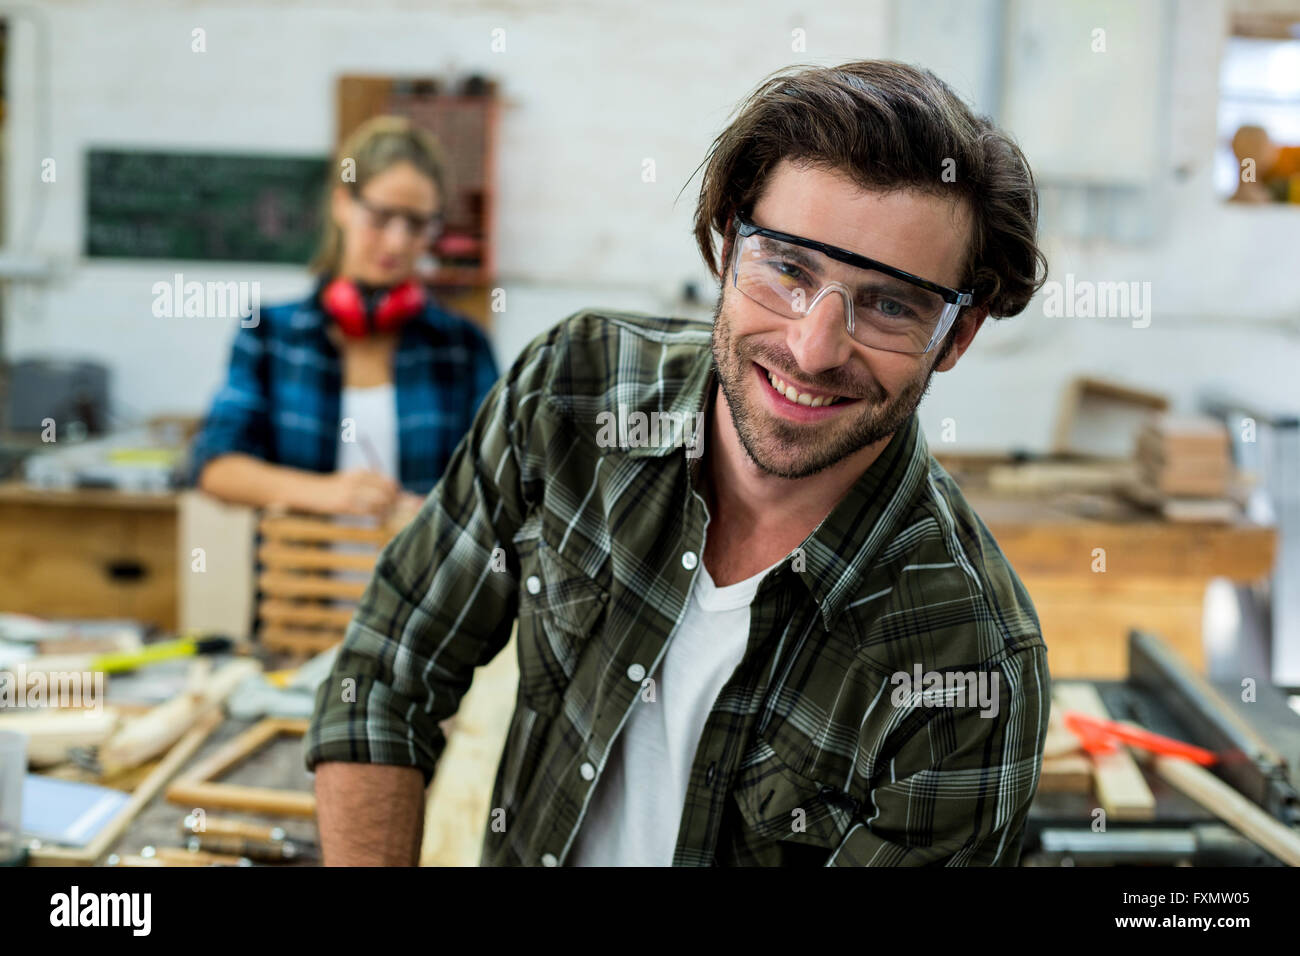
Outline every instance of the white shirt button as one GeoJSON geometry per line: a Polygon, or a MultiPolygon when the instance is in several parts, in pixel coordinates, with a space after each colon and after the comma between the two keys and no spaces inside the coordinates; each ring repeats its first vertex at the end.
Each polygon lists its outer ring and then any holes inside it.
{"type": "Polygon", "coordinates": [[[557,859],[552,853],[547,853],[542,856],[541,861],[544,866],[553,867],[557,865],[557,859]]]}
{"type": "Polygon", "coordinates": [[[580,768],[580,773],[584,780],[590,781],[594,779],[595,775],[595,768],[588,762],[584,762],[580,768]]]}
{"type": "Polygon", "coordinates": [[[646,672],[644,667],[638,663],[634,663],[628,667],[626,673],[628,678],[635,682],[639,682],[644,679],[646,672]]]}
{"type": "Polygon", "coordinates": [[[539,577],[535,575],[530,575],[526,580],[526,587],[529,593],[535,595],[539,593],[541,589],[541,582],[539,577]]]}
{"type": "Polygon", "coordinates": [[[688,570],[692,570],[698,565],[698,558],[695,552],[691,551],[686,551],[681,558],[681,562],[684,568],[688,570]]]}

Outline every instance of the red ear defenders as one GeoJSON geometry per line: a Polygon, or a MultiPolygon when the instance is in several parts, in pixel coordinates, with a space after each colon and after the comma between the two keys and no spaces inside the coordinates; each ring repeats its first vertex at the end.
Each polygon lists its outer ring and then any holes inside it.
{"type": "Polygon", "coordinates": [[[340,277],[328,283],[321,292],[320,299],[322,307],[336,322],[343,333],[350,337],[363,337],[375,332],[386,332],[395,330],[424,309],[426,298],[423,286],[415,280],[409,280],[389,289],[379,289],[367,294],[353,281],[340,277]]]}

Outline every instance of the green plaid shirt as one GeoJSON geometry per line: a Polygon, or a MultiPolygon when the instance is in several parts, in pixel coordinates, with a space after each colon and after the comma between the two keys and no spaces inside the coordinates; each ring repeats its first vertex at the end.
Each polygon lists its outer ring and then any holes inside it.
{"type": "MultiPolygon", "coordinates": [[[[306,742],[307,766],[331,760],[410,765],[430,779],[446,742],[438,722],[454,714],[475,673],[506,645],[516,619],[520,685],[491,801],[505,825],[486,827],[483,865],[564,865],[622,726],[642,698],[686,609],[709,517],[697,486],[700,457],[671,440],[620,447],[598,438],[602,413],[667,412],[683,417],[705,410],[715,387],[708,323],[586,310],[534,341],[487,396],[470,432],[415,520],[386,547],[319,698],[306,742]]],[[[1040,769],[1051,696],[1047,652],[1030,598],[989,532],[929,451],[914,415],[816,530],[761,583],[752,605],[747,651],[712,707],[695,753],[674,853],[674,865],[1016,865],[1040,769]],[[982,705],[963,675],[992,689],[982,705]]]]}

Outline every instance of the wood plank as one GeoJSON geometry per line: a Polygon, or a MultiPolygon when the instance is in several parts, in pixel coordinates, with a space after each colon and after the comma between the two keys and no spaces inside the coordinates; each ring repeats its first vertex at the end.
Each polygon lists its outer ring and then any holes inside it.
{"type": "Polygon", "coordinates": [[[305,817],[315,816],[315,797],[309,793],[274,790],[241,785],[210,783],[187,784],[178,782],[168,789],[168,801],[179,805],[266,814],[305,817]]]}
{"type": "Polygon", "coordinates": [[[355,607],[340,607],[318,604],[300,603],[279,599],[268,599],[261,602],[258,611],[258,615],[263,624],[275,624],[296,625],[305,628],[319,627],[342,630],[346,627],[355,612],[355,607]]]}
{"type": "Polygon", "coordinates": [[[1118,462],[1104,461],[1100,462],[1036,462],[1014,465],[1000,465],[989,468],[986,476],[988,488],[998,494],[1052,494],[1064,491],[1084,491],[1107,492],[1134,478],[1137,470],[1133,462],[1124,461],[1118,462]]]}
{"type": "Polygon", "coordinates": [[[250,638],[254,616],[255,576],[254,549],[256,514],[255,509],[224,503],[198,491],[187,491],[180,495],[177,560],[181,572],[179,582],[179,612],[181,629],[208,633],[226,634],[239,639],[250,638]],[[202,573],[195,571],[195,548],[202,548],[202,573]]]}
{"type": "Polygon", "coordinates": [[[289,574],[282,572],[264,572],[258,576],[258,587],[266,595],[272,597],[315,597],[359,600],[364,593],[368,582],[340,580],[336,578],[289,574]]]}
{"type": "Polygon", "coordinates": [[[203,760],[190,768],[177,782],[192,782],[209,781],[219,776],[282,733],[279,721],[268,719],[260,721],[242,733],[227,742],[203,760]]]}
{"type": "MultiPolygon", "coordinates": [[[[513,631],[510,640],[491,662],[477,669],[470,688],[461,702],[454,725],[428,792],[424,833],[420,858],[421,866],[478,866],[485,832],[491,821],[491,798],[497,772],[514,712],[518,683],[517,635],[513,631]]],[[[507,827],[515,821],[505,820],[507,827]]]]}
{"type": "Polygon", "coordinates": [[[988,527],[1018,574],[1092,575],[1093,549],[1105,549],[1108,573],[1126,577],[1171,578],[1195,578],[1226,577],[1237,582],[1255,582],[1272,574],[1277,539],[1273,528],[1237,522],[1225,525],[1191,527],[1150,518],[1128,522],[1097,522],[1065,516],[1026,515],[1020,505],[970,495],[967,499],[988,527]]]}
{"type": "Polygon", "coordinates": [[[215,782],[215,778],[225,773],[259,749],[282,735],[302,736],[308,730],[309,720],[267,717],[228,742],[190,769],[167,788],[166,795],[168,802],[186,806],[311,817],[316,812],[313,794],[215,782]]]}
{"type": "Polygon", "coordinates": [[[0,502],[7,502],[58,507],[155,511],[174,514],[178,506],[178,495],[173,492],[138,492],[107,489],[49,489],[31,485],[22,481],[0,481],[0,502]]]}
{"type": "Polygon", "coordinates": [[[348,553],[329,549],[275,544],[263,544],[258,548],[257,555],[259,560],[266,568],[276,570],[335,570],[372,572],[378,556],[377,550],[367,553],[348,553]]]}
{"type": "Polygon", "coordinates": [[[1182,758],[1155,756],[1152,762],[1158,775],[1177,789],[1288,865],[1294,867],[1300,866],[1300,833],[1278,821],[1207,769],[1182,758]]]}
{"type": "Polygon", "coordinates": [[[268,626],[263,628],[259,638],[260,642],[269,650],[299,655],[313,655],[330,648],[342,641],[345,635],[343,629],[313,630],[304,630],[280,626],[268,626]]]}
{"type": "Polygon", "coordinates": [[[1037,792],[1044,793],[1064,792],[1091,793],[1093,788],[1093,769],[1091,761],[1084,754],[1071,754],[1044,760],[1037,792]]]}
{"type": "Polygon", "coordinates": [[[1049,726],[1043,749],[1044,760],[1067,756],[1077,756],[1082,754],[1081,746],[1076,736],[1065,727],[1061,712],[1061,708],[1053,702],[1050,708],[1049,717],[1049,726]]]}
{"type": "MultiPolygon", "coordinates": [[[[1093,768],[1093,783],[1098,800],[1110,820],[1149,820],[1154,817],[1155,799],[1132,755],[1121,745],[1113,754],[1089,755],[1093,768]]],[[[1055,686],[1053,696],[1055,704],[1065,710],[1078,711],[1089,716],[1105,719],[1111,718],[1094,686],[1083,683],[1060,683],[1055,686]]]]}
{"type": "Polygon", "coordinates": [[[282,542],[353,542],[370,543],[381,546],[387,543],[391,536],[387,527],[370,527],[340,523],[330,520],[310,517],[281,515],[264,515],[259,524],[259,533],[269,541],[282,542]]]}

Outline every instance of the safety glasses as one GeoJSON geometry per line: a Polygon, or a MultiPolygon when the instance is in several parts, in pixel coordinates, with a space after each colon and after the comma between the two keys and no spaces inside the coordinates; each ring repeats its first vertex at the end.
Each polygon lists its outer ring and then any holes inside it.
{"type": "Polygon", "coordinates": [[[868,347],[909,354],[925,354],[943,339],[962,308],[973,302],[973,291],[957,291],[835,246],[761,227],[738,217],[736,247],[733,259],[733,284],[743,295],[785,318],[799,319],[811,313],[827,295],[839,295],[843,302],[847,330],[855,341],[868,347]]]}

